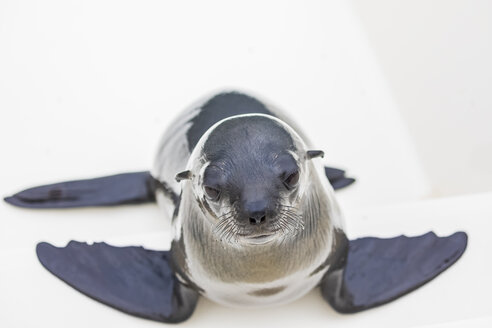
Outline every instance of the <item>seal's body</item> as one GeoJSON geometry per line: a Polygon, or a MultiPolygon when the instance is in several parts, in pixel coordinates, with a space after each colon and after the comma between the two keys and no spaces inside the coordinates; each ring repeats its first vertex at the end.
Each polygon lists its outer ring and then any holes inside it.
{"type": "Polygon", "coordinates": [[[288,119],[272,108],[247,95],[233,92],[217,95],[193,106],[176,119],[162,138],[152,174],[163,186],[155,192],[158,202],[172,218],[173,233],[172,256],[179,279],[189,284],[213,301],[231,306],[262,306],[289,302],[302,296],[316,286],[333,263],[341,263],[340,258],[346,254],[348,245],[343,230],[343,222],[334,197],[334,193],[324,174],[322,165],[311,160],[305,140],[286,123],[288,119]],[[179,179],[175,181],[176,172],[186,171],[179,179]]]}

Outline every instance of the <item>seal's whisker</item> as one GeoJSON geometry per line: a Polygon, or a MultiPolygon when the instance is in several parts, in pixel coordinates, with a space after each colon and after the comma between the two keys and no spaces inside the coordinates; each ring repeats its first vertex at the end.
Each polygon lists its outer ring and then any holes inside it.
{"type": "Polygon", "coordinates": [[[283,233],[281,234],[285,234],[285,229],[284,225],[278,222],[276,222],[274,226],[274,230],[279,230],[283,233]]]}
{"type": "Polygon", "coordinates": [[[231,226],[230,224],[224,234],[224,237],[223,237],[225,241],[229,242],[231,237],[234,230],[234,227],[231,223],[231,226]]]}
{"type": "Polygon", "coordinates": [[[227,212],[218,217],[219,221],[219,222],[215,224],[214,230],[219,228],[223,225],[229,222],[227,221],[234,217],[236,213],[234,209],[232,210],[227,212]]]}
{"type": "Polygon", "coordinates": [[[223,222],[227,222],[229,220],[234,217],[234,213],[231,213],[226,216],[223,216],[216,225],[218,226],[219,225],[223,222]]]}
{"type": "Polygon", "coordinates": [[[228,223],[228,218],[224,218],[214,225],[214,230],[218,230],[221,229],[224,225],[228,223]]]}
{"type": "Polygon", "coordinates": [[[216,225],[213,231],[219,239],[221,239],[225,237],[228,233],[230,229],[234,226],[235,222],[234,221],[234,215],[231,215],[223,219],[218,223],[216,225]]]}
{"type": "Polygon", "coordinates": [[[288,208],[292,208],[297,209],[297,207],[283,204],[278,204],[279,207],[288,208]]]}
{"type": "Polygon", "coordinates": [[[282,212],[280,216],[279,223],[280,224],[287,230],[291,236],[292,237],[296,235],[300,231],[304,230],[304,226],[302,221],[299,215],[297,215],[290,213],[282,212]]]}
{"type": "Polygon", "coordinates": [[[286,222],[289,226],[292,226],[297,230],[301,229],[302,230],[306,227],[303,220],[302,215],[300,215],[295,211],[292,209],[295,208],[287,205],[280,204],[280,207],[281,206],[279,210],[281,217],[283,217],[286,222]]]}
{"type": "Polygon", "coordinates": [[[231,232],[234,228],[234,224],[231,220],[227,225],[226,224],[222,230],[222,234],[224,238],[227,238],[231,232]]]}
{"type": "Polygon", "coordinates": [[[227,226],[231,224],[230,219],[232,218],[222,219],[219,223],[217,223],[213,229],[214,232],[220,232],[222,230],[227,228],[227,226]]]}
{"type": "Polygon", "coordinates": [[[275,222],[275,224],[273,224],[273,230],[276,231],[280,230],[283,233],[281,234],[285,234],[285,229],[279,222],[275,222]]]}
{"type": "Polygon", "coordinates": [[[290,208],[282,208],[281,211],[285,213],[287,213],[297,216],[302,216],[298,214],[298,209],[293,207],[288,207],[290,208]]]}
{"type": "Polygon", "coordinates": [[[234,215],[229,217],[228,217],[216,232],[219,239],[226,242],[231,242],[232,237],[237,243],[237,234],[239,230],[239,228],[235,220],[234,215]]]}
{"type": "Polygon", "coordinates": [[[229,243],[232,238],[234,242],[234,243],[238,243],[238,237],[239,227],[238,229],[237,225],[234,225],[232,229],[232,234],[230,238],[229,239],[229,243]]]}
{"type": "Polygon", "coordinates": [[[289,220],[286,220],[286,219],[283,215],[279,221],[279,225],[280,224],[290,233],[294,233],[295,231],[295,230],[292,224],[290,224],[289,220]]]}
{"type": "Polygon", "coordinates": [[[298,208],[296,206],[292,206],[283,204],[278,204],[279,210],[283,211],[287,211],[296,212],[298,211],[298,208]]]}
{"type": "Polygon", "coordinates": [[[224,238],[225,241],[229,243],[231,243],[231,240],[234,239],[234,242],[237,243],[237,233],[239,228],[238,228],[236,224],[232,224],[228,230],[224,238]]]}
{"type": "Polygon", "coordinates": [[[296,210],[290,209],[286,211],[285,210],[286,214],[292,215],[291,216],[296,218],[297,219],[302,221],[303,218],[302,215],[303,214],[299,214],[297,208],[296,210]]]}
{"type": "Polygon", "coordinates": [[[220,219],[224,217],[228,216],[235,213],[235,212],[236,211],[233,210],[229,211],[219,216],[218,219],[220,219]]]}
{"type": "Polygon", "coordinates": [[[305,225],[302,216],[299,215],[295,213],[291,213],[287,212],[282,214],[286,215],[284,216],[290,219],[289,221],[302,229],[304,229],[305,225]]]}

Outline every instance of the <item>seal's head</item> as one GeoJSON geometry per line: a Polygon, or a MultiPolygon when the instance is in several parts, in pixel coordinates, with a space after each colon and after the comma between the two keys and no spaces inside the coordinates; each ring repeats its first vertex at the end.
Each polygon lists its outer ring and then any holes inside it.
{"type": "Polygon", "coordinates": [[[294,130],[282,121],[267,115],[254,114],[234,116],[219,122],[204,135],[190,158],[189,169],[176,175],[178,180],[191,179],[194,194],[205,216],[213,226],[212,230],[217,239],[234,244],[262,245],[275,241],[282,241],[295,235],[304,228],[303,217],[299,210],[299,205],[309,183],[307,160],[324,154],[320,151],[307,151],[304,143],[294,130]]]}

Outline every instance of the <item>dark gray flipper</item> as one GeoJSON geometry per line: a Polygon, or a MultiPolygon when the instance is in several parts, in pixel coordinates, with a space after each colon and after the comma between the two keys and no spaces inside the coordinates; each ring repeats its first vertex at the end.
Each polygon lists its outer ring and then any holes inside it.
{"type": "Polygon", "coordinates": [[[355,179],[346,177],[345,175],[345,171],[340,169],[328,167],[325,167],[325,173],[330,183],[335,190],[343,188],[348,186],[355,182],[355,179]]]}
{"type": "Polygon", "coordinates": [[[343,313],[353,313],[372,308],[389,302],[414,290],[434,278],[457,261],[466,249],[467,241],[467,235],[463,232],[459,232],[447,237],[437,237],[434,233],[430,232],[421,236],[415,237],[401,236],[389,239],[382,239],[370,237],[350,241],[346,267],[327,274],[323,280],[321,286],[322,295],[336,311],[343,313]]]}
{"type": "Polygon", "coordinates": [[[148,171],[140,172],[127,173],[92,179],[71,181],[35,187],[20,192],[10,197],[6,197],[4,200],[9,203],[16,206],[30,208],[65,208],[95,206],[109,206],[127,204],[137,204],[155,201],[154,192],[154,180],[148,171]]]}
{"type": "Polygon", "coordinates": [[[94,299],[126,313],[148,319],[169,323],[177,323],[188,319],[194,311],[198,298],[198,293],[180,283],[171,268],[169,260],[169,252],[147,250],[141,247],[115,247],[102,243],[96,243],[92,245],[71,241],[66,247],[58,248],[46,243],[39,243],[36,250],[39,259],[43,266],[53,274],[77,290],[94,299]]]}

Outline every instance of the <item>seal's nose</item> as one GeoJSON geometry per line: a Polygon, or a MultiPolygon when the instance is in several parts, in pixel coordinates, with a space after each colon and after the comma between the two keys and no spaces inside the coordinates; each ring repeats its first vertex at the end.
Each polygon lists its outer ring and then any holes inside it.
{"type": "Polygon", "coordinates": [[[244,211],[245,216],[249,218],[249,223],[252,225],[256,225],[264,223],[266,221],[267,203],[268,202],[261,200],[263,201],[259,201],[249,202],[245,204],[244,205],[244,211]]]}

